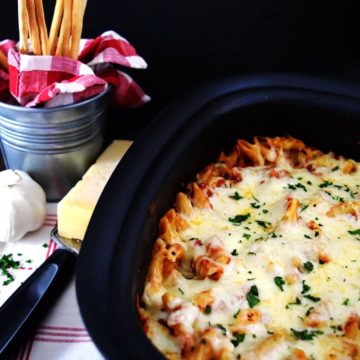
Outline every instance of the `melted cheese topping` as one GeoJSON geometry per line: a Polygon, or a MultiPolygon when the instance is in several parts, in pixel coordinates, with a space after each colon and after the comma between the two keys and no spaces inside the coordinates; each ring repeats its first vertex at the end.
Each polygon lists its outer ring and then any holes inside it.
{"type": "Polygon", "coordinates": [[[184,334],[204,333],[209,328],[216,331],[212,347],[216,348],[227,347],[234,359],[295,359],[293,350],[303,351],[304,359],[325,359],[331,353],[340,359],[351,358],[342,341],[346,322],[353,314],[360,314],[360,222],[357,216],[347,213],[329,216],[329,212],[333,207],[360,199],[360,171],[345,175],[340,169],[343,161],[327,156],[319,160],[315,171],[289,168],[288,164],[283,165],[289,173],[282,177],[270,177],[270,168],[255,166],[241,169],[242,180],[238,183],[227,180],[220,186],[214,187],[209,199],[210,207],[194,208],[192,214],[183,216],[190,226],[179,232],[178,242],[187,250],[179,272],[186,276],[179,276],[174,284],[161,288],[157,295],[143,294],[144,307],[150,316],[151,339],[165,355],[179,357],[185,340],[178,340],[176,325],[182,324],[184,334]],[[201,279],[191,275],[191,263],[198,257],[204,255],[210,245],[222,246],[231,257],[228,264],[221,264],[224,271],[220,279],[214,281],[209,278],[201,279]],[[195,301],[197,295],[210,289],[214,301],[201,312],[195,301]],[[286,216],[290,200],[298,200],[296,221],[289,221],[286,216]],[[166,309],[161,303],[161,295],[170,293],[173,304],[166,309]],[[249,311],[258,317],[253,321],[249,321],[249,311]],[[274,338],[280,331],[286,335],[274,338]]]}

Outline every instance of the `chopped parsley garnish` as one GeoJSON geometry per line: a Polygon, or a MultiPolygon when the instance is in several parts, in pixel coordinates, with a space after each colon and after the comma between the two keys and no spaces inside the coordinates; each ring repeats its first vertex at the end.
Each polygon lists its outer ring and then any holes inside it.
{"type": "Polygon", "coordinates": [[[349,298],[347,298],[343,301],[342,305],[347,306],[349,305],[349,300],[350,302],[349,298]]]}
{"type": "Polygon", "coordinates": [[[354,235],[360,235],[360,229],[355,229],[357,230],[352,230],[348,231],[349,234],[354,235]]]}
{"type": "Polygon", "coordinates": [[[183,295],[184,295],[184,291],[180,288],[178,288],[179,292],[183,295]]]}
{"type": "Polygon", "coordinates": [[[247,239],[248,240],[251,236],[251,234],[247,234],[245,233],[241,236],[247,239]]]}
{"type": "Polygon", "coordinates": [[[48,248],[49,245],[47,243],[43,243],[42,246],[42,247],[47,248],[48,248]]]}
{"type": "Polygon", "coordinates": [[[338,170],[339,170],[339,166],[336,166],[330,170],[333,172],[334,172],[338,170]]]}
{"type": "Polygon", "coordinates": [[[306,186],[300,183],[296,183],[298,184],[293,185],[295,184],[288,184],[288,188],[292,190],[297,190],[295,189],[300,188],[302,189],[306,192],[307,192],[307,188],[305,187],[306,186]]]}
{"type": "Polygon", "coordinates": [[[241,310],[239,309],[233,316],[235,320],[239,314],[241,310]]]}
{"type": "Polygon", "coordinates": [[[241,197],[240,195],[236,190],[234,194],[229,196],[229,198],[236,200],[236,201],[239,200],[243,199],[242,195],[241,197]]]}
{"type": "Polygon", "coordinates": [[[243,222],[247,220],[250,216],[250,215],[248,212],[247,214],[239,215],[234,216],[233,218],[229,217],[228,220],[229,221],[234,225],[238,226],[239,225],[243,222]]]}
{"type": "Polygon", "coordinates": [[[236,249],[234,249],[231,253],[231,255],[236,256],[238,256],[239,255],[236,249]]]}
{"type": "Polygon", "coordinates": [[[234,346],[235,347],[236,347],[241,343],[244,341],[245,337],[245,333],[237,333],[239,334],[235,334],[234,337],[231,341],[231,342],[234,346]]]}
{"type": "Polygon", "coordinates": [[[314,308],[315,307],[311,307],[306,311],[305,316],[309,316],[312,311],[314,308]]]}
{"type": "Polygon", "coordinates": [[[252,197],[256,202],[260,202],[256,197],[252,195],[252,197]]]}
{"type": "Polygon", "coordinates": [[[309,205],[302,204],[301,207],[300,213],[301,212],[305,211],[308,207],[309,205]]]}
{"type": "Polygon", "coordinates": [[[267,214],[269,211],[270,210],[264,209],[261,211],[265,214],[267,214]]]}
{"type": "Polygon", "coordinates": [[[309,235],[305,234],[304,233],[304,237],[308,239],[312,239],[311,238],[309,235]]]}
{"type": "Polygon", "coordinates": [[[312,183],[310,180],[308,181],[307,182],[308,185],[312,185],[312,183]]]}
{"type": "Polygon", "coordinates": [[[339,196],[336,195],[334,196],[331,197],[336,201],[343,202],[345,202],[345,199],[339,196]]]}
{"type": "Polygon", "coordinates": [[[204,313],[208,315],[211,314],[212,310],[212,307],[209,305],[207,305],[204,310],[204,313]]]}
{"type": "Polygon", "coordinates": [[[305,262],[303,265],[304,268],[307,272],[311,272],[314,268],[314,266],[311,262],[307,261],[309,262],[305,262]]]}
{"type": "Polygon", "coordinates": [[[5,286],[14,281],[14,276],[9,273],[9,269],[18,269],[20,266],[20,262],[13,259],[13,255],[11,254],[6,254],[8,255],[3,255],[0,259],[0,265],[1,275],[6,276],[7,279],[3,281],[3,285],[5,286]]]}
{"type": "Polygon", "coordinates": [[[321,188],[323,188],[328,187],[334,184],[330,181],[326,181],[328,180],[325,181],[318,186],[321,188]]]}
{"type": "Polygon", "coordinates": [[[304,279],[302,282],[303,287],[301,293],[301,294],[305,294],[307,292],[312,288],[304,282],[306,281],[304,279]]]}
{"type": "Polygon", "coordinates": [[[248,252],[248,255],[256,255],[256,253],[254,252],[248,252]]]}
{"type": "Polygon", "coordinates": [[[313,338],[319,335],[321,335],[325,332],[319,330],[315,330],[307,331],[309,330],[298,331],[292,328],[289,330],[291,330],[297,339],[306,341],[311,340],[313,340],[313,338]]]}
{"type": "Polygon", "coordinates": [[[249,291],[246,296],[246,298],[250,307],[251,308],[252,308],[258,304],[260,302],[258,289],[256,285],[252,285],[249,291]]]}
{"type": "Polygon", "coordinates": [[[270,227],[271,223],[265,221],[259,220],[255,220],[255,221],[257,224],[265,229],[269,228],[268,227],[269,225],[270,227]]]}
{"type": "Polygon", "coordinates": [[[225,336],[227,332],[227,331],[225,327],[221,324],[217,323],[219,324],[216,324],[216,325],[224,334],[225,336]]]}
{"type": "Polygon", "coordinates": [[[261,206],[261,205],[254,202],[255,203],[250,203],[251,207],[255,208],[256,209],[260,208],[261,206]]]}
{"type": "Polygon", "coordinates": [[[284,291],[283,289],[283,285],[285,285],[285,282],[283,278],[279,276],[275,276],[277,277],[274,277],[274,282],[278,288],[282,291],[284,291]]]}
{"type": "Polygon", "coordinates": [[[300,299],[297,297],[296,297],[295,301],[291,303],[289,303],[284,307],[287,309],[290,307],[288,306],[296,305],[300,305],[302,304],[300,299]]]}
{"type": "Polygon", "coordinates": [[[322,299],[321,298],[313,296],[309,294],[308,295],[304,295],[304,297],[314,302],[318,302],[322,299]]]}

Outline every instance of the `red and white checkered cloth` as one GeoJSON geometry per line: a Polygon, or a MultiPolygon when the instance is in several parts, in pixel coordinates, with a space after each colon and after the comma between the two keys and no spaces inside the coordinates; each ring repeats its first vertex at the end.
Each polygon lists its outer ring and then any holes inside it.
{"type": "MultiPolygon", "coordinates": [[[[100,360],[104,358],[97,349],[88,333],[82,320],[76,298],[75,285],[75,279],[72,279],[42,322],[37,328],[33,334],[10,360],[100,360]]],[[[14,259],[20,262],[20,268],[10,270],[15,280],[6,286],[2,285],[7,276],[0,275],[0,307],[24,280],[34,272],[56,249],[58,245],[50,238],[50,233],[57,221],[57,203],[49,203],[47,207],[47,213],[45,221],[41,229],[27,234],[20,241],[4,244],[0,242],[0,256],[7,254],[12,254],[14,259]]]]}
{"type": "Polygon", "coordinates": [[[151,100],[131,77],[113,66],[115,64],[130,68],[145,69],[147,65],[143,58],[139,56],[133,46],[124,38],[112,31],[107,31],[95,39],[81,41],[78,61],[66,57],[54,56],[40,56],[20,54],[17,50],[15,41],[7,40],[0,43],[0,49],[8,56],[9,68],[9,78],[5,72],[0,72],[0,99],[6,96],[7,83],[13,96],[23,106],[32,107],[41,105],[47,107],[59,106],[77,102],[101,93],[110,84],[112,88],[113,102],[118,106],[130,108],[138,107],[151,100]]]}

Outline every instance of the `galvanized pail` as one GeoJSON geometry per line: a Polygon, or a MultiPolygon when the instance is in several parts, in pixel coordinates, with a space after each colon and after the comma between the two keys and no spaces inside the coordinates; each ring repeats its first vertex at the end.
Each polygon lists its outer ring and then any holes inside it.
{"type": "Polygon", "coordinates": [[[26,172],[41,185],[45,192],[48,201],[59,201],[82,176],[102,150],[107,112],[109,88],[102,93],[90,99],[74,104],[53,108],[28,108],[0,103],[0,127],[1,149],[6,167],[10,169],[18,169],[26,172]]]}

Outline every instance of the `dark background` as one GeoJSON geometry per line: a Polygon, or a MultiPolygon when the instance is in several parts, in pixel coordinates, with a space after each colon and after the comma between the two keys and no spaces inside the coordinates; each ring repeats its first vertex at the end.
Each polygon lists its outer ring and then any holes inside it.
{"type": "MultiPolygon", "coordinates": [[[[312,74],[333,78],[341,78],[355,82],[360,81],[359,57],[360,35],[360,15],[358,1],[342,0],[152,0],[124,0],[120,1],[102,0],[88,0],[83,37],[94,37],[107,30],[115,30],[129,40],[146,60],[149,66],[147,70],[128,71],[152,98],[152,102],[140,110],[126,111],[113,109],[111,115],[112,128],[123,137],[133,137],[163,107],[179,94],[207,79],[224,75],[276,71],[282,71],[312,74]]],[[[1,38],[17,38],[17,5],[15,0],[10,0],[2,9],[0,15],[1,38]]],[[[47,1],[49,24],[55,0],[47,1]]]]}

